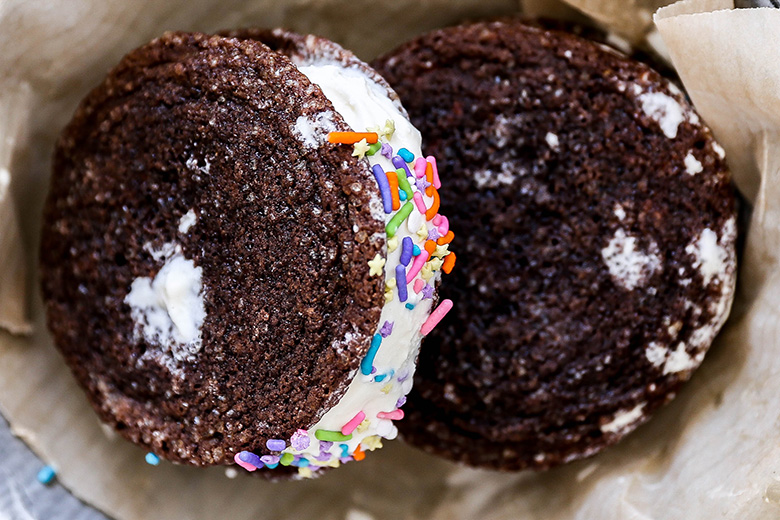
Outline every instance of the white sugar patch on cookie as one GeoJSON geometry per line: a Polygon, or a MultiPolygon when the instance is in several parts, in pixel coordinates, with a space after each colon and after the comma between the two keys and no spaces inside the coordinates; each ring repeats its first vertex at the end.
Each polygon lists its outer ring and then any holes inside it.
{"type": "Polygon", "coordinates": [[[692,357],[687,351],[685,342],[679,342],[675,350],[669,352],[669,354],[664,364],[663,375],[696,369],[704,358],[705,351],[701,351],[692,357]]]}
{"type": "Polygon", "coordinates": [[[673,97],[661,92],[646,92],[638,96],[643,112],[649,117],[658,123],[662,131],[667,138],[672,139],[676,138],[679,126],[686,118],[686,111],[673,97]]]}
{"type": "Polygon", "coordinates": [[[664,364],[669,351],[666,347],[660,344],[655,342],[650,342],[645,350],[645,354],[648,361],[654,366],[659,367],[664,364]]]}
{"type": "Polygon", "coordinates": [[[546,133],[545,140],[546,142],[550,148],[556,151],[559,149],[559,139],[557,135],[553,133],[549,132],[546,133]]]}
{"type": "Polygon", "coordinates": [[[629,290],[633,289],[644,284],[650,276],[659,270],[661,266],[661,261],[656,243],[652,243],[648,252],[641,251],[638,247],[638,241],[636,237],[627,235],[623,229],[618,229],[608,244],[601,252],[605,263],[615,283],[629,290]]]}
{"type": "Polygon", "coordinates": [[[616,203],[613,209],[613,212],[617,218],[621,221],[625,220],[626,214],[624,208],[618,203],[616,203]]]}
{"type": "Polygon", "coordinates": [[[132,283],[124,302],[130,306],[131,316],[135,323],[135,333],[149,344],[160,347],[160,351],[156,353],[147,350],[143,357],[152,358],[158,354],[163,365],[169,366],[170,362],[191,361],[200,350],[202,343],[200,330],[206,316],[202,287],[202,268],[195,266],[193,261],[185,258],[179,246],[168,243],[164,245],[160,254],[166,257],[164,265],[154,277],[138,277],[132,283]]]}
{"type": "Polygon", "coordinates": [[[314,114],[308,116],[304,115],[299,116],[292,128],[293,133],[303,142],[304,146],[308,148],[317,148],[322,144],[327,141],[327,135],[331,132],[337,130],[334,120],[334,114],[329,111],[325,111],[314,114]]]}
{"type": "Polygon", "coordinates": [[[700,161],[695,158],[692,153],[689,152],[684,159],[684,163],[687,173],[692,176],[703,171],[703,167],[700,161]]]}
{"type": "Polygon", "coordinates": [[[473,177],[478,189],[486,188],[495,188],[502,184],[510,185],[514,183],[518,175],[515,172],[514,165],[509,162],[506,162],[501,164],[501,171],[496,172],[490,169],[483,169],[475,171],[473,177]]]}
{"type": "Polygon", "coordinates": [[[621,410],[617,412],[609,423],[605,424],[600,427],[601,431],[605,433],[609,433],[620,434],[627,431],[643,417],[643,410],[647,403],[641,403],[629,410],[621,410]]]}
{"type": "Polygon", "coordinates": [[[694,256],[693,268],[698,269],[703,279],[703,285],[707,287],[713,279],[720,279],[730,261],[731,254],[730,249],[731,239],[725,235],[733,233],[730,230],[734,227],[733,218],[731,223],[727,222],[724,228],[724,235],[719,239],[718,234],[710,228],[705,228],[695,240],[687,245],[685,251],[689,254],[694,256]]]}
{"type": "Polygon", "coordinates": [[[197,217],[194,210],[190,209],[186,214],[181,217],[178,227],[178,231],[183,234],[187,233],[197,221],[197,217]]]}

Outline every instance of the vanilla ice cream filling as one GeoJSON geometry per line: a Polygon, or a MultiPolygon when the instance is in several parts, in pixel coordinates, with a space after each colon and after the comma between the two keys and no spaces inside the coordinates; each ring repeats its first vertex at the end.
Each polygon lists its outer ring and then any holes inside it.
{"type": "MultiPolygon", "coordinates": [[[[397,434],[397,430],[388,414],[393,418],[399,417],[398,409],[411,389],[416,360],[422,338],[421,327],[430,314],[433,300],[424,293],[413,290],[414,279],[408,286],[408,299],[401,303],[395,284],[394,266],[399,265],[403,239],[408,236],[421,250],[428,237],[419,232],[423,226],[426,232],[434,227],[416,208],[401,226],[385,251],[384,277],[387,291],[392,291],[393,298],[382,307],[378,333],[392,331],[384,337],[373,361],[374,372],[367,376],[357,369],[347,390],[338,403],[326,412],[317,422],[305,429],[309,438],[308,447],[300,450],[291,445],[284,451],[332,466],[362,445],[362,449],[375,449],[378,438],[393,439],[397,434]],[[352,431],[350,440],[320,443],[315,434],[318,430],[340,431],[349,423],[361,423],[352,431]]],[[[389,97],[386,87],[378,84],[357,68],[345,68],[338,64],[325,63],[299,66],[299,70],[320,88],[353,131],[361,132],[384,124],[389,120],[394,123],[395,130],[387,141],[395,154],[404,147],[416,157],[421,157],[421,137],[402,111],[389,97]]],[[[377,153],[366,157],[372,166],[379,164],[385,172],[394,172],[396,168],[388,157],[377,153]]],[[[394,214],[384,214],[380,198],[372,202],[373,214],[387,223],[394,214]]],[[[433,287],[442,274],[436,271],[427,283],[433,287]]],[[[423,200],[428,208],[434,199],[425,195],[423,190],[423,200]]],[[[413,191],[418,191],[412,176],[409,180],[413,191]]],[[[299,448],[307,442],[295,443],[299,448]]],[[[312,135],[306,131],[302,138],[312,135]]],[[[334,347],[344,343],[339,340],[334,347]]]]}

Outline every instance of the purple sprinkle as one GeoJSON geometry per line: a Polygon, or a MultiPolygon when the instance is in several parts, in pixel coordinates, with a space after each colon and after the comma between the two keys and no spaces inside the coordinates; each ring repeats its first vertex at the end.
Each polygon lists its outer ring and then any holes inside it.
{"type": "Polygon", "coordinates": [[[428,236],[428,240],[434,240],[434,241],[442,237],[441,236],[441,235],[436,227],[434,227],[429,230],[428,236]]]}
{"type": "Polygon", "coordinates": [[[400,383],[404,381],[408,378],[409,374],[408,372],[409,371],[405,372],[397,378],[397,381],[400,383]]]}
{"type": "Polygon", "coordinates": [[[310,440],[308,434],[306,430],[299,429],[292,435],[290,443],[294,450],[298,451],[302,451],[308,448],[310,444],[310,440]]]}
{"type": "Polygon", "coordinates": [[[320,441],[320,450],[322,451],[326,451],[330,450],[334,442],[330,441],[320,441]]]}
{"type": "Polygon", "coordinates": [[[397,155],[392,158],[392,163],[395,167],[396,169],[398,168],[402,168],[406,171],[407,177],[411,177],[412,175],[405,161],[399,156],[397,155]]]}
{"type": "Polygon", "coordinates": [[[319,461],[329,461],[332,457],[330,453],[326,451],[322,450],[318,455],[314,457],[319,461]]]}
{"type": "Polygon", "coordinates": [[[347,457],[343,457],[339,459],[341,463],[345,463],[350,462],[355,459],[352,458],[354,457],[349,456],[347,457]]]}
{"type": "Polygon", "coordinates": [[[280,459],[278,456],[274,455],[265,455],[261,457],[260,456],[260,460],[267,465],[271,465],[278,464],[280,459]]]}
{"type": "Polygon", "coordinates": [[[400,408],[401,407],[406,403],[407,397],[404,395],[399,398],[396,403],[396,408],[400,408]]]}
{"type": "Polygon", "coordinates": [[[392,197],[388,179],[386,174],[380,164],[375,164],[372,168],[373,174],[378,184],[383,202],[383,207],[386,214],[390,214],[392,211],[392,197]]]}
{"type": "Polygon", "coordinates": [[[401,302],[405,302],[408,298],[407,286],[406,275],[406,268],[402,265],[398,265],[395,269],[397,287],[399,299],[401,302]]]}
{"type": "Polygon", "coordinates": [[[260,457],[254,453],[247,451],[243,451],[238,454],[238,458],[242,461],[258,468],[263,468],[263,463],[261,457],[260,457]]]}
{"type": "Polygon", "coordinates": [[[377,371],[375,366],[372,366],[371,372],[369,373],[373,374],[377,372],[375,371],[377,371]]]}
{"type": "Polygon", "coordinates": [[[422,289],[422,291],[421,291],[423,295],[422,299],[432,299],[433,295],[434,289],[430,284],[426,284],[422,289]]]}
{"type": "Polygon", "coordinates": [[[380,153],[382,155],[388,159],[391,159],[393,152],[392,148],[389,144],[385,143],[382,143],[380,153]]]}
{"type": "Polygon", "coordinates": [[[276,439],[269,439],[266,443],[267,449],[271,451],[282,451],[286,448],[286,444],[284,440],[276,439]]]}
{"type": "Polygon", "coordinates": [[[413,247],[414,245],[411,237],[403,237],[402,244],[402,250],[400,256],[400,263],[407,267],[410,261],[413,255],[413,247]]]}
{"type": "Polygon", "coordinates": [[[394,322],[389,321],[385,321],[381,328],[379,332],[382,337],[385,338],[389,336],[392,333],[394,322]]]}
{"type": "Polygon", "coordinates": [[[431,183],[428,182],[425,178],[426,177],[423,177],[416,180],[415,184],[417,188],[420,192],[424,192],[427,187],[431,186],[431,183]]]}

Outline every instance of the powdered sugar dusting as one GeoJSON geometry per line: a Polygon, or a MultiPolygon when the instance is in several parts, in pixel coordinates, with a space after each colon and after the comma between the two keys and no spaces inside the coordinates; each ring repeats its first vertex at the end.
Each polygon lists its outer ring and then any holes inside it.
{"type": "MultiPolygon", "coordinates": [[[[703,278],[703,285],[707,287],[714,278],[719,278],[719,274],[724,272],[729,261],[730,253],[730,241],[723,241],[724,236],[719,240],[717,233],[709,228],[705,228],[697,238],[691,243],[687,245],[685,251],[695,257],[693,267],[699,271],[703,278]]],[[[731,227],[735,227],[732,222],[731,227]]]]}
{"type": "Polygon", "coordinates": [[[314,114],[308,116],[302,115],[298,117],[295,124],[292,129],[294,134],[302,141],[305,147],[310,148],[317,148],[326,141],[328,133],[337,130],[334,120],[334,114],[330,111],[325,111],[314,114]]]}
{"type": "Polygon", "coordinates": [[[629,410],[621,410],[616,413],[612,421],[600,427],[601,431],[607,433],[622,433],[628,430],[642,418],[644,408],[647,403],[641,403],[629,410]]]}
{"type": "Polygon", "coordinates": [[[686,118],[686,113],[682,106],[673,98],[661,92],[646,92],[638,96],[643,112],[658,123],[665,136],[671,139],[676,138],[679,126],[686,118]]]}
{"type": "Polygon", "coordinates": [[[689,175],[694,175],[703,171],[703,167],[700,161],[695,158],[692,153],[688,153],[684,160],[686,171],[689,175]]]}
{"type": "Polygon", "coordinates": [[[183,234],[188,232],[191,227],[197,223],[197,217],[194,210],[190,209],[185,215],[183,215],[179,222],[178,231],[183,234]]]}
{"type": "Polygon", "coordinates": [[[656,367],[660,367],[664,362],[668,353],[668,349],[662,345],[658,343],[654,342],[650,342],[645,350],[646,357],[649,362],[656,367]]]}
{"type": "Polygon", "coordinates": [[[649,276],[656,272],[661,266],[661,262],[656,243],[651,243],[650,251],[646,253],[638,249],[638,242],[636,238],[627,235],[623,229],[618,229],[608,244],[601,252],[610,274],[615,282],[625,288],[631,290],[644,284],[649,276]]]}

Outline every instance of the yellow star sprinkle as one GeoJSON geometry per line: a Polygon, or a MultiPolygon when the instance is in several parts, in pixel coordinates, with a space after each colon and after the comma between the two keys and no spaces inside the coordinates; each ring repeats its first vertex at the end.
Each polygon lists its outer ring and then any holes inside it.
{"type": "Polygon", "coordinates": [[[393,135],[395,131],[395,125],[393,120],[387,119],[381,131],[381,135],[387,140],[391,140],[393,135]]]}
{"type": "Polygon", "coordinates": [[[416,233],[416,235],[421,241],[425,241],[428,239],[428,235],[429,233],[427,227],[425,223],[422,223],[420,227],[416,233]]]}
{"type": "Polygon", "coordinates": [[[387,249],[390,253],[396,250],[398,246],[398,237],[396,236],[392,236],[394,237],[388,239],[386,243],[387,243],[387,249]]]}
{"type": "Polygon", "coordinates": [[[445,244],[443,245],[437,245],[435,250],[432,255],[433,257],[442,258],[447,255],[449,254],[449,249],[448,251],[449,244],[445,244]]]}
{"type": "Polygon", "coordinates": [[[392,291],[386,291],[385,294],[385,303],[388,303],[392,301],[394,297],[392,291]]]}
{"type": "Polygon", "coordinates": [[[386,282],[386,290],[391,290],[395,288],[397,284],[396,279],[394,278],[392,278],[386,282]]]}
{"type": "Polygon", "coordinates": [[[392,383],[387,383],[381,390],[382,393],[388,394],[392,389],[393,385],[392,383]]]}
{"type": "Polygon", "coordinates": [[[378,252],[374,258],[374,259],[368,262],[370,269],[369,276],[378,276],[382,275],[383,271],[386,261],[378,252]]]}
{"type": "Polygon", "coordinates": [[[375,436],[370,436],[365,438],[361,443],[361,447],[365,452],[365,450],[370,451],[374,451],[375,449],[382,448],[382,442],[379,436],[373,435],[375,436]]]}
{"type": "Polygon", "coordinates": [[[423,266],[420,272],[421,277],[428,283],[433,276],[433,270],[430,264],[430,262],[426,262],[423,266]]]}
{"type": "Polygon", "coordinates": [[[298,474],[303,478],[312,478],[313,474],[312,470],[308,467],[299,467],[298,470],[298,474]]]}
{"type": "Polygon", "coordinates": [[[367,430],[370,424],[370,420],[366,418],[358,425],[356,429],[358,433],[362,433],[367,430]]]}
{"type": "Polygon", "coordinates": [[[427,263],[431,265],[432,272],[433,271],[435,271],[440,270],[443,264],[443,260],[439,258],[433,258],[428,262],[427,263]]]}
{"type": "Polygon", "coordinates": [[[354,150],[351,156],[356,156],[361,159],[365,157],[365,155],[369,150],[370,146],[367,142],[365,138],[354,144],[354,150]]]}

